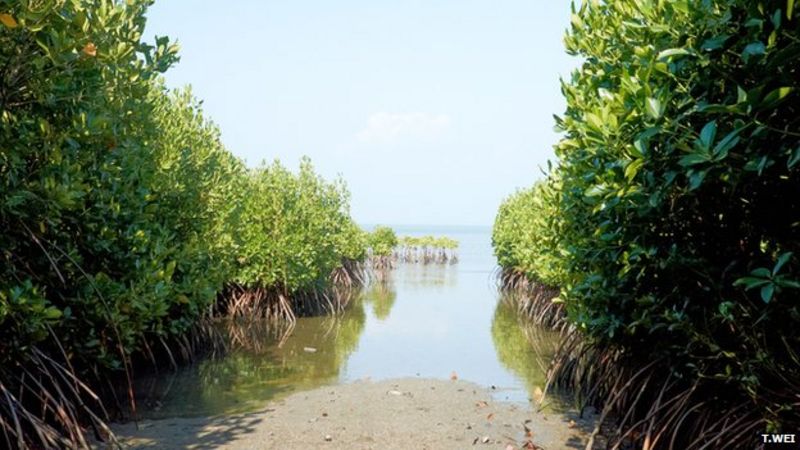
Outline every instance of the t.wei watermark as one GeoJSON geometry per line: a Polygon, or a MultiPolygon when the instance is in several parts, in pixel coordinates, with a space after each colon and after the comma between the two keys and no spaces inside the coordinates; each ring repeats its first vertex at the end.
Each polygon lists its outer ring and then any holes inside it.
{"type": "Polygon", "coordinates": [[[762,443],[767,444],[775,445],[776,444],[797,444],[796,434],[792,433],[793,434],[761,434],[762,443]]]}

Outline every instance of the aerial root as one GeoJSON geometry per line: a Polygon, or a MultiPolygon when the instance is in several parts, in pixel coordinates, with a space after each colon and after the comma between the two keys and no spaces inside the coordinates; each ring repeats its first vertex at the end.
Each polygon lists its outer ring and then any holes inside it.
{"type": "Polygon", "coordinates": [[[523,317],[530,318],[534,323],[554,329],[561,330],[568,326],[566,319],[566,311],[563,304],[555,301],[561,290],[530,279],[526,274],[513,270],[503,269],[494,276],[503,295],[503,300],[512,303],[523,317]]]}
{"type": "Polygon", "coordinates": [[[93,431],[95,439],[106,442],[109,446],[116,447],[120,446],[107,424],[108,416],[98,395],[83,381],[79,379],[68,362],[60,362],[33,346],[30,350],[30,357],[25,366],[0,368],[0,428],[2,436],[1,442],[8,448],[28,449],[33,448],[89,448],[89,439],[87,435],[87,427],[93,431]]]}
{"type": "Polygon", "coordinates": [[[647,450],[661,449],[678,450],[757,448],[758,429],[766,429],[766,421],[756,413],[757,409],[747,396],[725,391],[703,379],[682,377],[672,371],[667,360],[658,358],[643,362],[612,348],[601,348],[584,341],[574,329],[566,331],[549,370],[546,391],[554,389],[571,392],[581,412],[588,406],[595,406],[600,414],[586,448],[639,448],[647,450]]]}

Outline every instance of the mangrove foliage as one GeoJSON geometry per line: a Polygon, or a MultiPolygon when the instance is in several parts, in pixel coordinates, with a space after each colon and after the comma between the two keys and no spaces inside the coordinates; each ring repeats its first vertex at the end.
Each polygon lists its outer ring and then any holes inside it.
{"type": "Polygon", "coordinates": [[[545,180],[510,197],[501,207],[494,228],[494,249],[507,278],[560,289],[539,301],[562,304],[571,331],[551,371],[551,382],[575,388],[583,400],[603,407],[603,418],[619,425],[610,443],[627,443],[646,448],[756,448],[760,433],[781,430],[792,433],[800,427],[800,259],[800,96],[800,13],[791,0],[638,1],[612,0],[575,3],[566,42],[567,52],[584,61],[561,85],[568,109],[556,122],[563,136],[555,149],[557,158],[545,180]]]}
{"type": "MultiPolygon", "coordinates": [[[[100,439],[113,438],[104,424],[103,405],[93,392],[116,374],[131,374],[135,361],[157,359],[177,344],[187,350],[198,341],[186,338],[201,319],[221,315],[254,315],[290,319],[298,312],[339,307],[326,291],[332,276],[340,280],[357,278],[366,254],[365,237],[349,216],[349,196],[343,182],[322,180],[306,160],[295,173],[276,162],[251,170],[224,148],[217,127],[207,119],[189,89],[170,92],[160,78],[178,59],[178,47],[162,36],[149,43],[142,39],[148,0],[56,0],[29,2],[0,1],[0,229],[0,446],[26,448],[87,447],[86,426],[100,439]]],[[[135,407],[133,395],[126,402],[135,407]]]]}
{"type": "Polygon", "coordinates": [[[458,259],[457,250],[460,244],[457,240],[444,236],[438,237],[429,235],[423,236],[402,236],[398,237],[393,229],[379,224],[367,237],[367,243],[374,269],[393,268],[395,263],[430,264],[441,264],[456,263],[458,259]]]}
{"type": "Polygon", "coordinates": [[[397,246],[394,250],[393,254],[393,258],[401,262],[411,263],[432,264],[445,264],[458,262],[458,255],[457,251],[459,244],[458,240],[443,236],[439,237],[427,235],[425,236],[403,236],[399,238],[397,246]]]}

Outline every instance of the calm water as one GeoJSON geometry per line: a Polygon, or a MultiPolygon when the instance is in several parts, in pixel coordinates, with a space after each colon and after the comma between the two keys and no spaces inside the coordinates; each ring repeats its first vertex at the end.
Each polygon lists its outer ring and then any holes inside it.
{"type": "Polygon", "coordinates": [[[301,318],[289,336],[281,335],[265,326],[228,327],[227,331],[238,345],[234,351],[221,358],[211,358],[180,370],[139,379],[136,384],[142,415],[153,418],[223,414],[263,408],[266,402],[295,391],[360,379],[376,380],[403,377],[449,378],[454,371],[459,378],[494,388],[496,399],[523,402],[535,396],[544,383],[544,366],[555,342],[554,334],[529,326],[521,326],[516,313],[501,300],[492,278],[495,267],[488,228],[439,228],[395,227],[399,235],[433,234],[450,236],[460,241],[459,263],[454,265],[426,265],[400,264],[384,283],[376,283],[366,288],[343,316],[301,318]]]}

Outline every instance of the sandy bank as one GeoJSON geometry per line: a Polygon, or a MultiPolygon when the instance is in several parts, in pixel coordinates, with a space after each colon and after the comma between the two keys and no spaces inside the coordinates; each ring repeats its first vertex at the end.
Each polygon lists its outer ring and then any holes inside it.
{"type": "Polygon", "coordinates": [[[141,422],[139,431],[133,423],[115,426],[115,430],[126,445],[138,449],[386,449],[543,448],[547,449],[584,448],[591,420],[554,414],[538,413],[526,405],[495,401],[486,389],[468,382],[424,379],[399,379],[379,382],[362,381],[349,384],[331,386],[294,394],[269,404],[263,410],[253,413],[205,418],[177,419],[141,422]]]}

